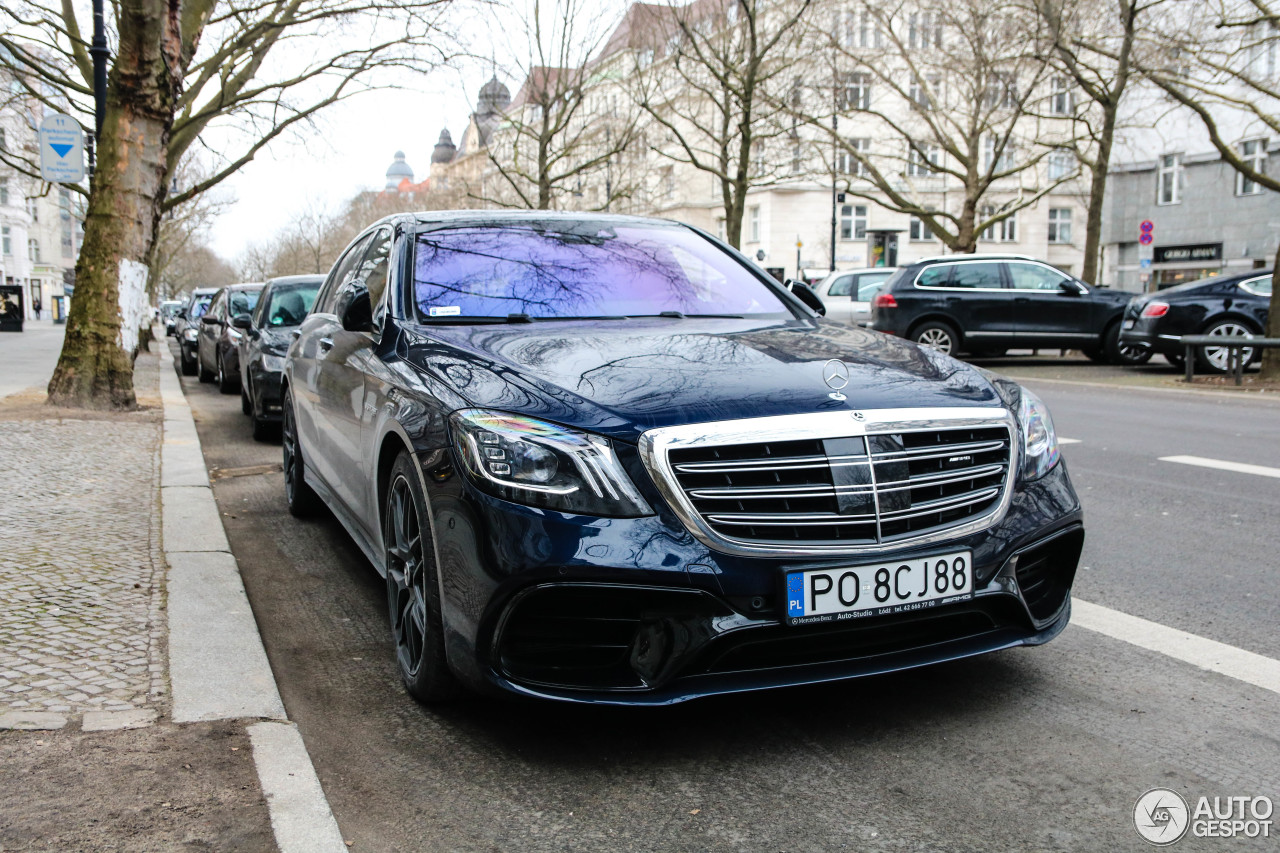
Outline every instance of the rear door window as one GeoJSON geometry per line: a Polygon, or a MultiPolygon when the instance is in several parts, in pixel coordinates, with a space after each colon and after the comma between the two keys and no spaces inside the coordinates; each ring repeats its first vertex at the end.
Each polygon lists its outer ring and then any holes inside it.
{"type": "Polygon", "coordinates": [[[1268,297],[1272,295],[1273,287],[1272,278],[1269,274],[1258,278],[1250,279],[1240,283],[1239,287],[1246,292],[1255,295],[1268,297]]]}
{"type": "Polygon", "coordinates": [[[884,273],[866,273],[857,277],[856,294],[855,301],[864,302],[869,302],[884,285],[893,273],[886,272],[884,273]]]}
{"type": "Polygon", "coordinates": [[[1000,264],[996,262],[975,262],[969,263],[956,264],[950,284],[954,288],[979,289],[999,289],[1003,287],[1000,272],[1000,264]]]}

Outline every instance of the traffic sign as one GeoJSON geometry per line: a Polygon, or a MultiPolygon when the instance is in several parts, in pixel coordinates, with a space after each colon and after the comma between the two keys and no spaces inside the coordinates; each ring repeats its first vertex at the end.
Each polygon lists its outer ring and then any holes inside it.
{"type": "Polygon", "coordinates": [[[1140,267],[1142,270],[1146,270],[1150,268],[1152,263],[1152,258],[1140,258],[1140,267]]]}
{"type": "Polygon", "coordinates": [[[1139,234],[1139,243],[1142,245],[1150,245],[1153,241],[1153,235],[1150,231],[1139,234]]]}
{"type": "Polygon", "coordinates": [[[83,180],[85,171],[83,130],[75,119],[64,114],[50,114],[45,117],[40,126],[39,139],[41,170],[42,179],[50,183],[77,183],[83,180]]]}
{"type": "Polygon", "coordinates": [[[1154,226],[1153,222],[1150,220],[1144,220],[1140,225],[1140,232],[1147,234],[1153,232],[1154,226]]]}

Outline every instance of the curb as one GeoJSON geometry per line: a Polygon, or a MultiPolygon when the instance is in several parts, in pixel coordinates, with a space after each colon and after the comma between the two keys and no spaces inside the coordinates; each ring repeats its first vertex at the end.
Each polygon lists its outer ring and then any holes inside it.
{"type": "Polygon", "coordinates": [[[276,843],[281,853],[336,853],[347,850],[300,733],[288,719],[214,499],[192,413],[173,366],[173,357],[166,344],[160,351],[160,388],[164,415],[161,460],[160,499],[165,560],[169,567],[167,590],[171,718],[174,723],[251,718],[260,720],[248,727],[256,770],[266,799],[276,843]]]}

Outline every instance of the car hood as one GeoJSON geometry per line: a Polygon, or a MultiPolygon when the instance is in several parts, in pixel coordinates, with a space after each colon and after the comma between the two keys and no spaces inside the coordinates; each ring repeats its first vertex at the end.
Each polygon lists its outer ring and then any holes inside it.
{"type": "Polygon", "coordinates": [[[410,362],[452,388],[466,405],[522,413],[631,441],[650,428],[732,419],[836,410],[931,407],[1004,406],[990,382],[978,371],[947,356],[877,332],[821,321],[781,321],[648,318],[622,321],[564,321],[498,326],[430,326],[407,330],[403,352],[410,362]],[[849,382],[841,391],[848,399],[835,399],[824,379],[824,365],[837,358],[848,366],[849,382]]]}
{"type": "Polygon", "coordinates": [[[285,356],[293,339],[291,332],[296,331],[296,326],[259,327],[259,334],[258,345],[263,353],[279,356],[285,356]]]}

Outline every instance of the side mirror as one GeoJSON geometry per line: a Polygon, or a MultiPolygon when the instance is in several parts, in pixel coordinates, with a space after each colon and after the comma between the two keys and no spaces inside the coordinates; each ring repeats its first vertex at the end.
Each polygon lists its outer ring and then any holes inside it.
{"type": "Polygon", "coordinates": [[[794,280],[787,280],[784,284],[800,301],[820,316],[826,316],[826,308],[822,301],[810,287],[802,282],[794,280]]]}
{"type": "Polygon", "coordinates": [[[337,313],[342,323],[344,330],[354,332],[375,332],[372,314],[372,306],[370,296],[366,287],[361,282],[354,282],[341,294],[337,308],[337,313]]]}
{"type": "Polygon", "coordinates": [[[250,330],[252,327],[252,320],[250,314],[246,313],[242,313],[234,316],[231,321],[232,326],[244,330],[250,330]]]}
{"type": "Polygon", "coordinates": [[[1059,287],[1065,295],[1078,297],[1084,294],[1083,288],[1072,280],[1068,279],[1061,282],[1059,287]]]}
{"type": "Polygon", "coordinates": [[[207,314],[201,317],[200,321],[202,325],[223,325],[216,317],[207,314]]]}
{"type": "Polygon", "coordinates": [[[187,313],[186,309],[182,309],[177,313],[176,317],[183,320],[187,320],[187,313]]]}

